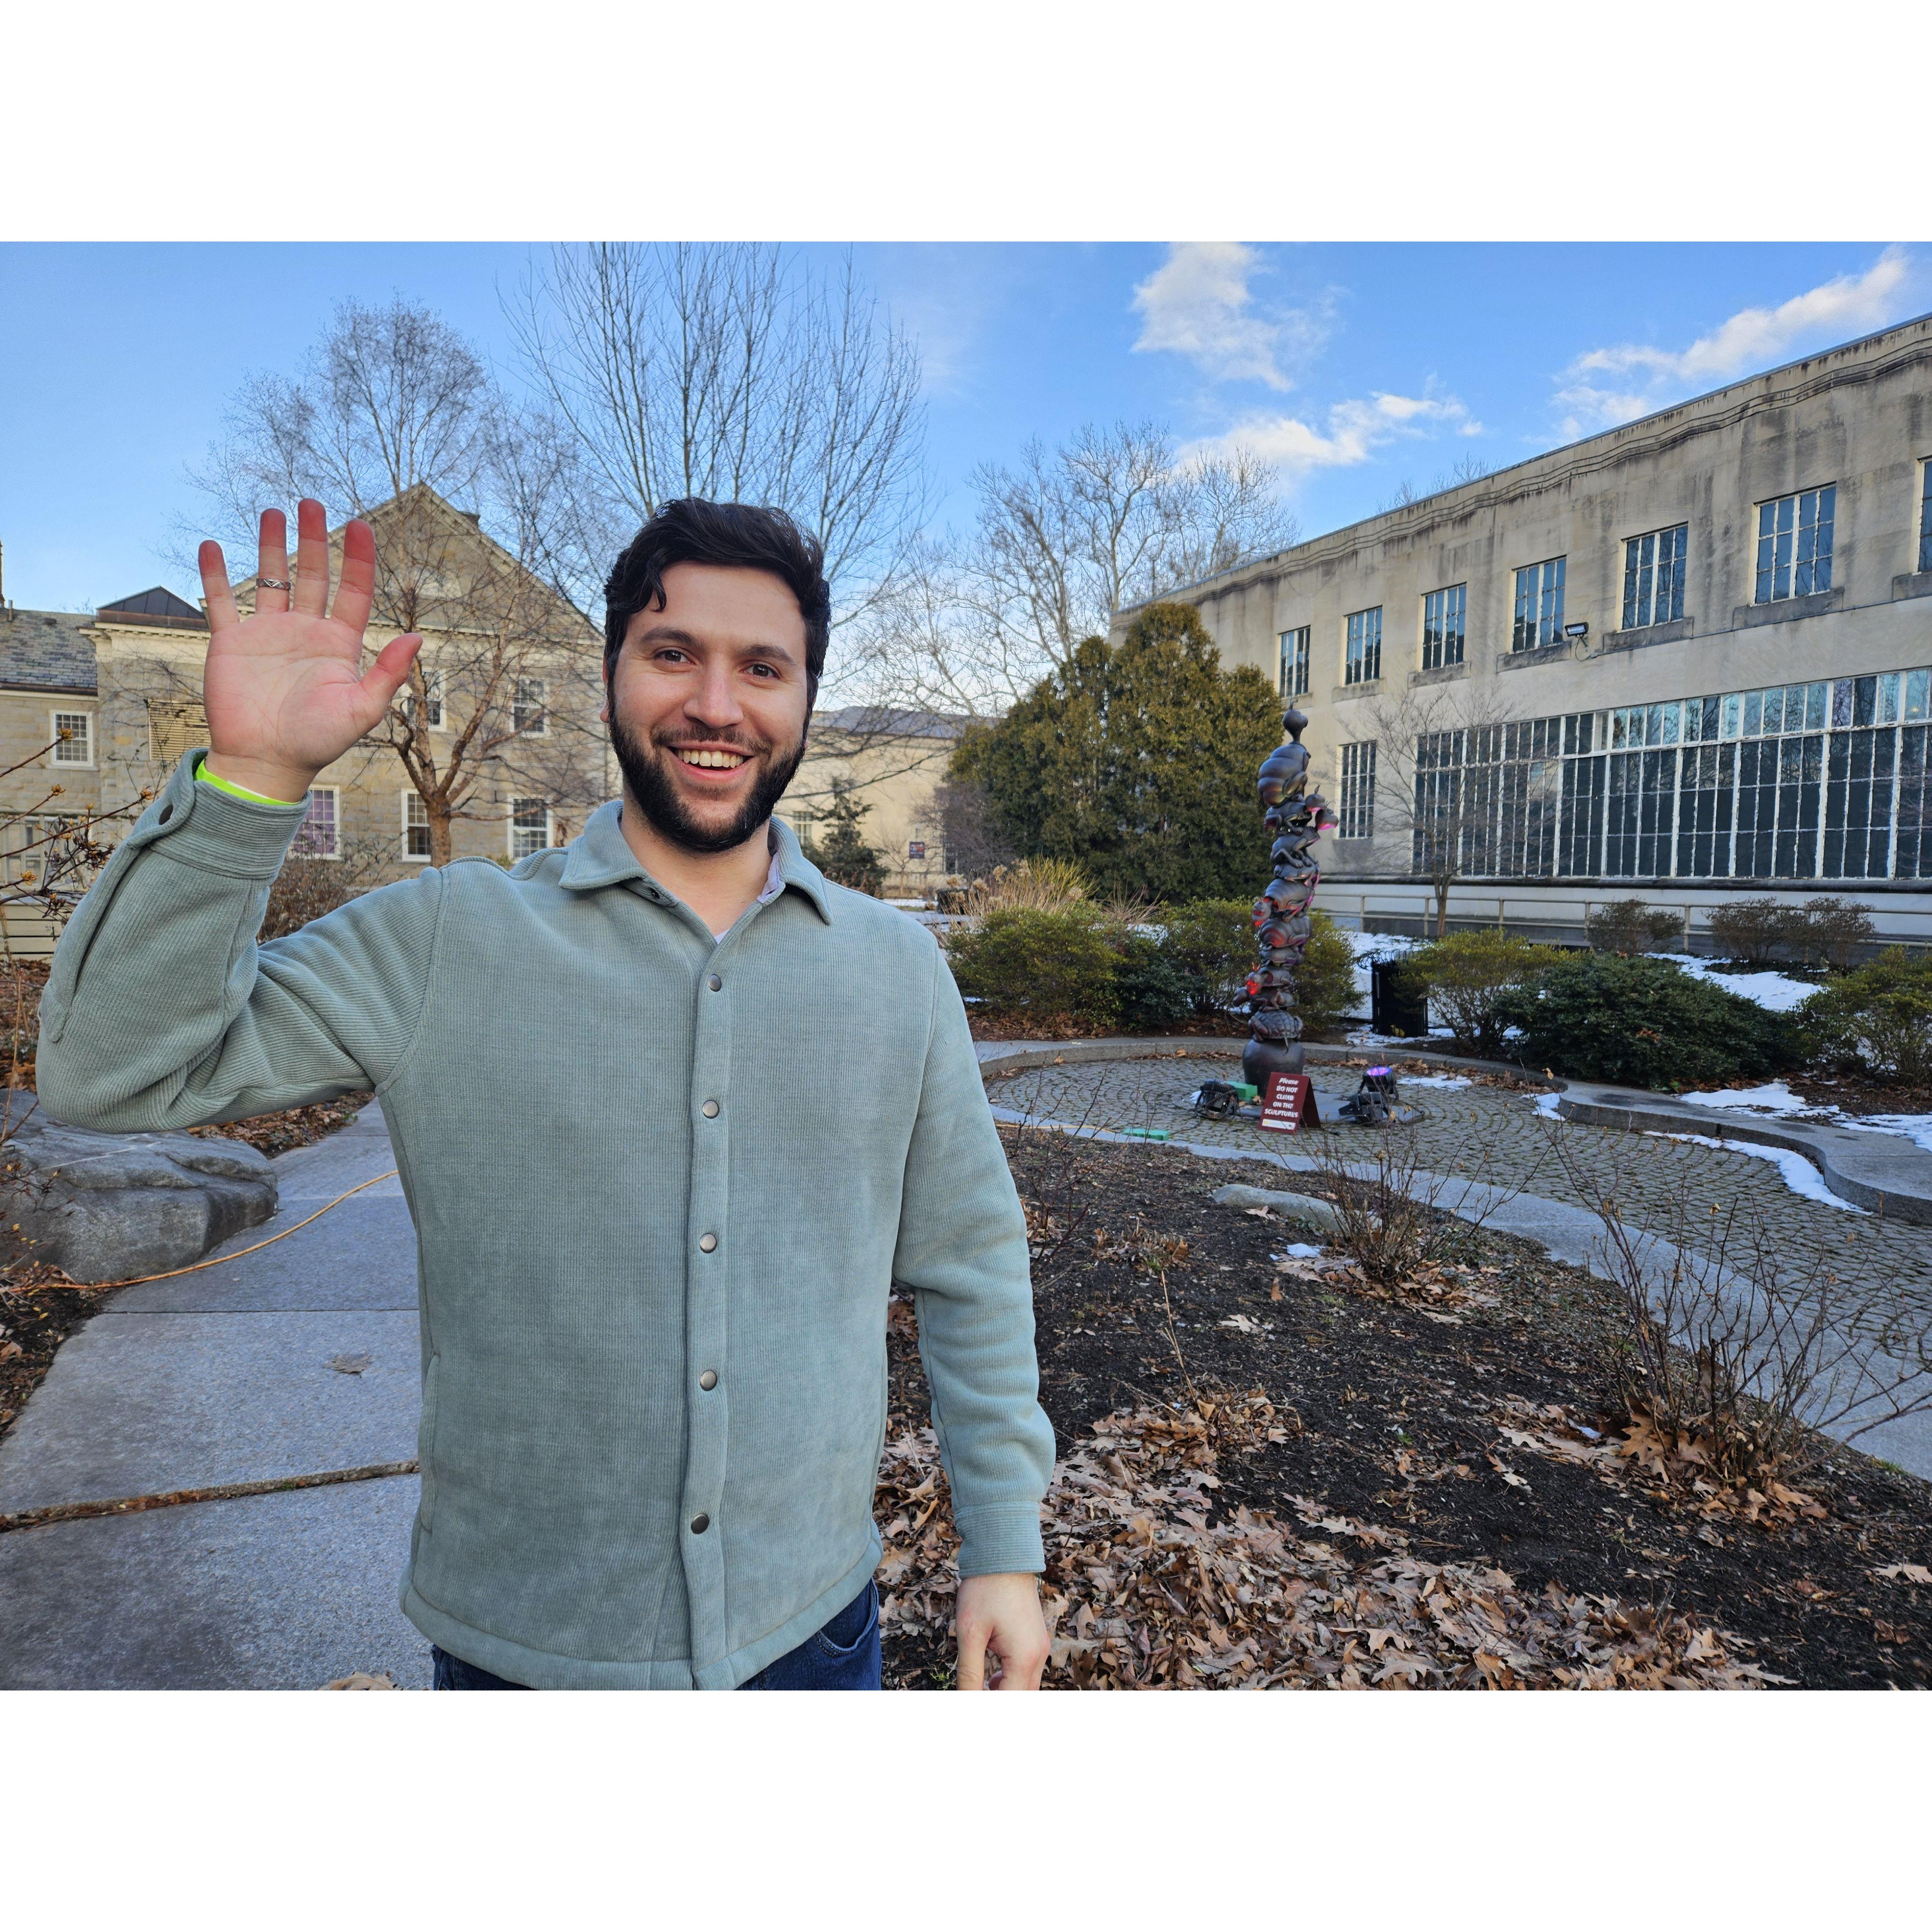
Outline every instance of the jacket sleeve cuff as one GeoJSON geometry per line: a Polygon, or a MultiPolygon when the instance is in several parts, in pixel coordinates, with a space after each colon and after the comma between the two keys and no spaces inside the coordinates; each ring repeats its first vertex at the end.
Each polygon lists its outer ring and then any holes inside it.
{"type": "Polygon", "coordinates": [[[161,846],[169,857],[213,872],[254,880],[273,880],[279,871],[290,844],[307,814],[307,800],[287,805],[254,802],[215,786],[196,782],[203,752],[198,749],[185,756],[128,837],[130,844],[161,846]]]}
{"type": "Polygon", "coordinates": [[[1039,1505],[1028,1502],[988,1505],[956,1513],[955,1525],[961,1539],[957,1571],[961,1577],[986,1574],[1044,1574],[1045,1564],[1039,1505]]]}

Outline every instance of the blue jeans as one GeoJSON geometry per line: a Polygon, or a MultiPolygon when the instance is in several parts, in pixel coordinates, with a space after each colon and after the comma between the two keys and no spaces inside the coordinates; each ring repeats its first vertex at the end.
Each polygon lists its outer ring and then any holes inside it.
{"type": "MultiPolygon", "coordinates": [[[[740,1689],[772,1690],[876,1690],[882,1688],[882,1661],[876,1586],[869,1580],[859,1596],[810,1637],[748,1680],[740,1689]]],[[[530,1687],[506,1680],[433,1646],[434,1690],[524,1690],[530,1687]]]]}

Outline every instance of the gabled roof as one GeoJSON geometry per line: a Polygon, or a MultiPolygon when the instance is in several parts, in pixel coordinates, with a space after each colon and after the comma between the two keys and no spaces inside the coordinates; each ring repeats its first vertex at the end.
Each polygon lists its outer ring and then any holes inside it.
{"type": "Polygon", "coordinates": [[[102,606],[97,615],[109,620],[124,619],[147,626],[158,625],[207,629],[206,617],[194,606],[163,586],[158,586],[102,606]]]}
{"type": "MultiPolygon", "coordinates": [[[[386,536],[407,553],[412,536],[442,532],[451,542],[480,558],[499,587],[513,580],[530,594],[530,609],[544,608],[550,614],[548,634],[559,641],[599,642],[601,633],[586,616],[524,566],[482,529],[477,514],[455,508],[428,484],[418,483],[397,496],[359,513],[376,532],[379,585],[383,575],[382,557],[386,536]]],[[[434,583],[437,558],[418,556],[415,569],[427,572],[428,590],[416,623],[418,629],[462,628],[467,616],[460,590],[447,604],[434,583]]],[[[234,592],[244,614],[254,606],[256,578],[252,575],[234,581],[234,592]]],[[[329,530],[332,570],[340,570],[344,524],[329,530]]]]}
{"type": "Polygon", "coordinates": [[[0,608],[0,686],[93,696],[98,688],[92,613],[24,610],[0,608]]]}

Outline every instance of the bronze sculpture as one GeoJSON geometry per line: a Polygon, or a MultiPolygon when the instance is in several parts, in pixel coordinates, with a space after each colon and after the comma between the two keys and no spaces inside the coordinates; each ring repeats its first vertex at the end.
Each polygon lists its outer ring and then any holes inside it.
{"type": "Polygon", "coordinates": [[[1324,800],[1307,788],[1310,753],[1299,741],[1309,720],[1292,706],[1282,719],[1287,736],[1259,767],[1258,784],[1266,826],[1276,835],[1272,849],[1274,875],[1254,908],[1253,920],[1259,952],[1258,964],[1246,983],[1250,1004],[1250,1038],[1242,1057],[1243,1078],[1264,1095],[1270,1074],[1299,1075],[1303,1071],[1302,1021],[1295,1010],[1294,974],[1312,930],[1309,908],[1321,874],[1311,849],[1322,831],[1336,823],[1324,800]]]}

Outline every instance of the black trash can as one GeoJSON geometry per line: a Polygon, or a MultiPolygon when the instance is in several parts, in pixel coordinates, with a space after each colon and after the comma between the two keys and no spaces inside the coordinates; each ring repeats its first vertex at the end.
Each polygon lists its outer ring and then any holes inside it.
{"type": "Polygon", "coordinates": [[[1426,992],[1408,970],[1406,962],[1400,958],[1383,958],[1371,961],[1372,1031],[1380,1036],[1418,1038],[1426,1035],[1429,1025],[1426,992]]]}

